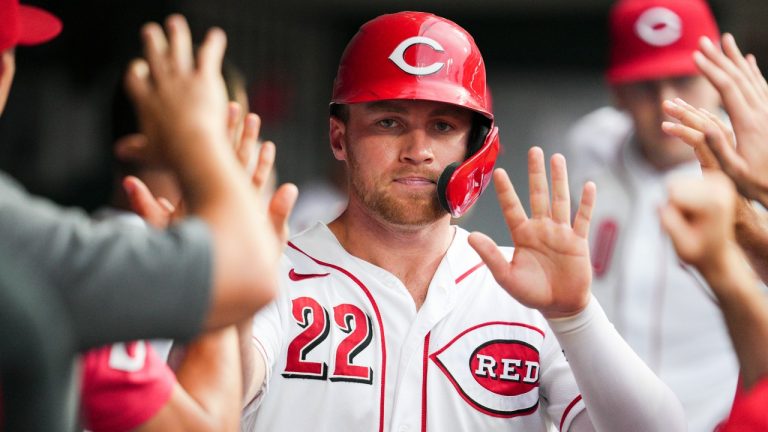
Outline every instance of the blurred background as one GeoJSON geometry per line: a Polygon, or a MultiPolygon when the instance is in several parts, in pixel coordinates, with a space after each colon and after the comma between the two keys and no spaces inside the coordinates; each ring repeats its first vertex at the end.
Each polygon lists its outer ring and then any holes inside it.
{"type": "MultiPolygon", "coordinates": [[[[104,202],[110,183],[110,103],[127,61],[139,54],[138,29],[147,20],[161,20],[171,12],[181,12],[188,17],[198,42],[208,26],[221,26],[229,36],[228,58],[246,74],[251,110],[263,117],[262,136],[278,143],[277,171],[280,182],[289,181],[304,186],[324,181],[335,168],[327,140],[328,102],[336,67],[344,46],[362,23],[380,14],[402,10],[426,10],[456,21],[473,35],[484,56],[503,148],[498,164],[508,169],[518,190],[527,190],[526,151],[532,145],[542,146],[547,154],[562,150],[563,137],[571,124],[581,116],[611,101],[602,76],[607,54],[607,16],[611,0],[423,0],[419,1],[379,0],[292,0],[272,1],[222,0],[42,1],[30,0],[23,3],[41,6],[62,18],[65,30],[57,40],[38,47],[17,49],[17,75],[4,117],[0,118],[0,168],[12,174],[31,191],[66,205],[80,206],[90,210],[104,202]]],[[[722,0],[710,1],[722,31],[732,32],[745,50],[755,53],[765,68],[768,56],[768,0],[722,0]]],[[[510,243],[491,189],[461,222],[467,229],[480,229],[503,243],[510,243]]]]}

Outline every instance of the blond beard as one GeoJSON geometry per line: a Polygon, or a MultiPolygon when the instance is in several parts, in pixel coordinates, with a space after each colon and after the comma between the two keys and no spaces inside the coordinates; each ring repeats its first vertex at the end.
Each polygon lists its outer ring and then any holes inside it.
{"type": "Polygon", "coordinates": [[[351,191],[360,201],[363,205],[384,220],[392,224],[412,226],[424,226],[432,223],[441,218],[445,217],[446,213],[439,204],[437,193],[430,194],[427,198],[424,194],[415,193],[405,198],[398,198],[391,195],[386,191],[376,185],[369,187],[362,181],[361,171],[349,146],[347,148],[349,166],[348,173],[351,191]]]}

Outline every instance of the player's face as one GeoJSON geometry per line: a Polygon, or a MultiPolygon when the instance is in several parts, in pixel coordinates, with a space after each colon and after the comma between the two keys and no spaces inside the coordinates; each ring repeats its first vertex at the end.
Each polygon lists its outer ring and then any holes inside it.
{"type": "Polygon", "coordinates": [[[662,111],[662,101],[679,97],[696,107],[701,107],[717,114],[720,101],[716,90],[703,76],[687,76],[682,77],[640,82],[618,85],[614,89],[618,104],[631,115],[635,126],[635,138],[647,160],[658,169],[667,169],[679,164],[694,160],[695,156],[692,149],[680,140],[664,133],[661,128],[662,120],[675,121],[662,111]]]}
{"type": "Polygon", "coordinates": [[[463,160],[466,153],[468,137],[473,116],[469,110],[443,103],[424,101],[381,101],[349,105],[348,118],[346,122],[331,118],[331,136],[335,157],[347,162],[350,191],[350,206],[359,205],[362,209],[387,222],[398,225],[422,226],[448,216],[440,207],[437,197],[437,181],[444,168],[451,163],[463,160]]]}

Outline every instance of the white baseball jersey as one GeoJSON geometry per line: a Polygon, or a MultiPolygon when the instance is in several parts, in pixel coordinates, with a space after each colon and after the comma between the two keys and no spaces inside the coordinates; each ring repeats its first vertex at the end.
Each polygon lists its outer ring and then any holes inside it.
{"type": "Polygon", "coordinates": [[[577,189],[587,180],[592,180],[597,184],[598,195],[592,218],[590,241],[593,269],[593,293],[618,331],[633,349],[674,392],[682,402],[689,420],[689,431],[711,431],[727,416],[734,396],[738,374],[738,366],[721,313],[707,284],[695,270],[679,261],[671,242],[661,226],[657,209],[666,202],[666,182],[672,176],[700,176],[698,161],[664,172],[659,172],[648,165],[632,143],[632,124],[629,118],[612,108],[602,108],[585,117],[574,127],[569,145],[576,161],[575,167],[569,163],[573,189],[577,189]]]}
{"type": "Polygon", "coordinates": [[[263,393],[246,409],[242,429],[250,431],[437,431],[458,430],[489,431],[546,431],[550,421],[565,431],[574,417],[584,409],[576,383],[555,337],[540,312],[522,306],[502,289],[467,242],[468,232],[456,226],[456,235],[431,282],[425,302],[418,312],[406,287],[393,274],[347,253],[324,224],[319,224],[291,240],[282,262],[281,293],[276,301],[255,316],[254,341],[268,363],[267,380],[263,393]]]}

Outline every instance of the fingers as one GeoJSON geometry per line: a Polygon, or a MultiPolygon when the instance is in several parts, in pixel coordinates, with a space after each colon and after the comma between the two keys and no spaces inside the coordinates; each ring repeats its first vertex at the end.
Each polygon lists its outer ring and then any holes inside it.
{"type": "Polygon", "coordinates": [[[705,131],[705,141],[708,147],[714,155],[723,171],[733,178],[739,183],[748,175],[749,168],[747,163],[738,153],[731,142],[727,140],[719,129],[712,128],[705,131]]]}
{"type": "Polygon", "coordinates": [[[149,78],[150,75],[148,63],[143,59],[135,59],[129,65],[124,78],[124,84],[128,95],[135,104],[138,104],[146,98],[151,86],[149,78]]]}
{"type": "Polygon", "coordinates": [[[742,90],[748,98],[751,98],[753,103],[765,98],[765,96],[762,92],[762,81],[765,81],[760,74],[754,74],[754,70],[747,59],[742,54],[733,36],[729,33],[725,33],[722,38],[723,51],[726,55],[736,66],[738,70],[737,72],[743,81],[742,86],[742,90]]]}
{"type": "Polygon", "coordinates": [[[245,118],[243,124],[243,128],[237,148],[236,153],[240,162],[246,169],[249,175],[253,175],[257,160],[256,151],[258,147],[258,139],[260,128],[260,118],[255,113],[249,113],[245,118]]]}
{"type": "Polygon", "coordinates": [[[220,74],[224,54],[226,47],[226,34],[219,28],[214,27],[209,30],[198,52],[198,68],[202,73],[211,74],[220,74]]]}
{"type": "Polygon", "coordinates": [[[287,183],[280,186],[276,191],[269,203],[269,215],[272,222],[275,232],[283,243],[288,240],[288,219],[298,197],[298,191],[297,186],[287,183]]]}
{"type": "Polygon", "coordinates": [[[468,241],[470,245],[478,254],[497,281],[504,281],[509,270],[509,263],[502,253],[495,242],[489,237],[479,232],[474,232],[469,235],[468,241]]]}
{"type": "Polygon", "coordinates": [[[194,61],[192,51],[192,39],[190,30],[186,20],[182,15],[175,14],[168,17],[166,21],[166,28],[168,33],[171,64],[177,71],[184,72],[191,71],[194,67],[194,61]]]}
{"type": "Polygon", "coordinates": [[[670,203],[677,207],[684,213],[698,214],[707,211],[711,213],[721,213],[725,211],[730,212],[735,206],[736,196],[735,187],[730,179],[723,173],[718,171],[704,173],[703,178],[692,178],[678,179],[668,185],[668,199],[670,203]]]}
{"type": "Polygon", "coordinates": [[[231,141],[236,152],[239,152],[239,149],[242,144],[242,140],[238,140],[238,135],[240,131],[240,120],[242,109],[238,102],[230,101],[227,107],[227,133],[231,141]]]}
{"type": "Polygon", "coordinates": [[[669,236],[678,254],[682,258],[688,258],[691,254],[688,245],[687,240],[695,238],[696,233],[689,225],[680,209],[670,204],[660,209],[659,214],[662,226],[669,236]]]}
{"type": "Polygon", "coordinates": [[[132,210],[144,219],[151,225],[158,228],[163,228],[167,226],[169,222],[174,209],[173,205],[165,198],[156,199],[146,185],[139,179],[132,176],[127,176],[122,183],[132,210]]]}
{"type": "Polygon", "coordinates": [[[513,233],[518,226],[528,220],[522,205],[505,170],[498,168],[493,173],[494,186],[496,190],[498,199],[502,212],[504,218],[510,233],[513,233]]]}
{"type": "Polygon", "coordinates": [[[757,63],[756,57],[752,54],[748,54],[746,58],[749,64],[750,70],[754,78],[757,83],[759,93],[762,95],[763,99],[768,99],[768,84],[757,63]]]}
{"type": "Polygon", "coordinates": [[[575,217],[574,216],[573,229],[575,234],[583,238],[588,238],[591,219],[596,200],[596,184],[590,181],[583,186],[579,207],[575,217]]]}
{"type": "MultiPolygon", "coordinates": [[[[270,141],[265,141],[260,147],[258,157],[258,161],[253,172],[252,179],[252,183],[257,190],[261,191],[267,183],[274,164],[276,151],[274,143],[270,141]]],[[[255,142],[252,146],[256,146],[255,142]]]]}
{"type": "MultiPolygon", "coordinates": [[[[666,133],[676,137],[692,147],[702,167],[709,169],[719,169],[719,164],[716,157],[708,148],[704,131],[718,127],[725,126],[723,122],[714,123],[708,112],[701,110],[697,110],[681,99],[678,98],[673,101],[668,100],[663,102],[662,106],[665,113],[681,122],[681,124],[666,121],[662,123],[662,130],[666,133]]],[[[728,132],[730,135],[730,128],[728,132]]]]}
{"type": "Polygon", "coordinates": [[[727,57],[706,37],[702,37],[700,44],[701,51],[694,52],[694,60],[699,68],[705,76],[717,89],[723,99],[723,102],[728,112],[737,115],[743,115],[744,110],[748,110],[750,106],[748,99],[743,92],[742,87],[746,81],[732,61],[727,57]]]}
{"type": "Polygon", "coordinates": [[[555,222],[570,225],[570,193],[568,184],[568,180],[566,162],[565,158],[560,154],[554,154],[550,160],[552,183],[552,217],[555,222]]]}
{"type": "Polygon", "coordinates": [[[528,153],[528,166],[529,188],[531,211],[531,218],[541,218],[550,216],[550,200],[547,176],[544,161],[544,157],[542,149],[538,147],[532,147],[528,153]]]}
{"type": "Polygon", "coordinates": [[[144,25],[141,31],[141,36],[144,49],[144,56],[147,61],[151,75],[154,79],[165,74],[168,68],[167,60],[168,48],[168,43],[162,28],[157,23],[151,22],[144,25]]]}
{"type": "MultiPolygon", "coordinates": [[[[706,148],[705,138],[703,133],[696,129],[681,124],[668,121],[664,121],[661,126],[664,132],[670,135],[680,139],[685,143],[692,147],[695,150],[702,147],[706,148]]],[[[705,161],[699,160],[704,167],[705,165],[705,161]]],[[[711,161],[708,158],[707,163],[711,161]]]]}

